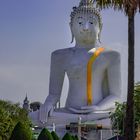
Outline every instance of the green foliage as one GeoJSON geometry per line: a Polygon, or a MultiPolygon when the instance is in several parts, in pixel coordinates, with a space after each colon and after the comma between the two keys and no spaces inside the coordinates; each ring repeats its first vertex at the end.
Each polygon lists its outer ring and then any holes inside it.
{"type": "Polygon", "coordinates": [[[75,135],[75,140],[79,140],[79,139],[77,135],[75,135]]]}
{"type": "Polygon", "coordinates": [[[11,128],[13,128],[13,124],[11,118],[9,117],[9,113],[8,112],[4,112],[6,111],[2,108],[0,108],[0,136],[1,138],[6,140],[7,139],[9,138],[10,134],[9,132],[11,131],[11,128]]]}
{"type": "Polygon", "coordinates": [[[49,129],[43,128],[41,132],[38,137],[38,140],[53,140],[53,138],[51,134],[48,130],[49,129]]]}
{"type": "Polygon", "coordinates": [[[40,110],[39,109],[41,105],[41,103],[39,102],[34,102],[30,103],[30,109],[34,111],[40,110]]]}
{"type": "Polygon", "coordinates": [[[124,11],[125,14],[128,15],[132,14],[133,12],[135,13],[139,10],[140,12],[140,2],[138,1],[134,1],[132,0],[131,4],[130,2],[126,0],[127,1],[119,0],[95,0],[96,4],[96,8],[97,7],[100,9],[104,9],[113,8],[115,10],[124,11]]]}
{"type": "Polygon", "coordinates": [[[53,140],[59,140],[59,138],[57,134],[53,131],[52,130],[51,134],[53,138],[53,140]]]}
{"type": "MultiPolygon", "coordinates": [[[[126,108],[126,103],[120,103],[116,102],[116,108],[114,112],[110,113],[110,116],[112,124],[113,129],[119,130],[119,134],[122,135],[123,135],[123,127],[124,127],[123,125],[125,116],[126,108]]],[[[134,95],[134,114],[135,128],[139,127],[138,126],[139,123],[140,125],[140,82],[135,84],[134,95]]]]}
{"type": "Polygon", "coordinates": [[[8,101],[6,101],[0,100],[0,136],[2,139],[3,140],[9,140],[9,138],[11,135],[12,131],[17,123],[20,121],[25,125],[26,125],[28,128],[30,124],[31,124],[27,116],[27,112],[18,105],[20,104],[14,104],[8,101]]]}
{"type": "Polygon", "coordinates": [[[140,125],[140,82],[138,83],[136,83],[134,91],[134,104],[135,118],[135,122],[136,128],[139,123],[140,125]]]}
{"type": "Polygon", "coordinates": [[[75,138],[72,134],[71,138],[72,136],[72,140],[75,140],[75,138]]]}
{"type": "Polygon", "coordinates": [[[66,133],[62,139],[63,140],[73,140],[72,136],[68,133],[66,133]]]}
{"type": "Polygon", "coordinates": [[[30,129],[31,128],[28,128],[20,122],[19,121],[12,132],[11,136],[9,140],[31,140],[32,138],[32,133],[30,129]]]}
{"type": "Polygon", "coordinates": [[[72,136],[72,140],[76,140],[75,136],[72,135],[71,138],[72,136]]]}
{"type": "Polygon", "coordinates": [[[123,125],[124,121],[126,108],[126,103],[120,103],[116,102],[115,104],[116,108],[115,111],[110,113],[110,117],[112,124],[113,129],[118,130],[119,130],[119,134],[122,135],[123,134],[123,130],[124,124],[123,125]]]}

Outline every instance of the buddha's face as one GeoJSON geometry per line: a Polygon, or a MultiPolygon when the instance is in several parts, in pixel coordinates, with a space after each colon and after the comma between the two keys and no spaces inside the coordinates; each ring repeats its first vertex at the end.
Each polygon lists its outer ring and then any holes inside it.
{"type": "Polygon", "coordinates": [[[84,13],[80,12],[82,13],[77,13],[74,18],[73,21],[72,26],[71,24],[71,29],[72,33],[75,38],[76,42],[82,44],[86,45],[93,44],[98,40],[98,35],[100,31],[99,26],[98,17],[95,15],[91,13],[90,14],[88,13],[84,13]]]}

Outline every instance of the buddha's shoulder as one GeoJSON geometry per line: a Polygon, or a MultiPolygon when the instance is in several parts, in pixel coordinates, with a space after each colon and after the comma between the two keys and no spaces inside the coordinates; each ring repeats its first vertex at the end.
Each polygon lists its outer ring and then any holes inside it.
{"type": "Polygon", "coordinates": [[[58,56],[62,55],[66,55],[74,51],[75,48],[73,47],[69,48],[65,48],[56,50],[52,52],[52,55],[58,55],[58,56]]]}
{"type": "Polygon", "coordinates": [[[111,57],[120,58],[120,52],[116,51],[117,50],[107,49],[105,48],[104,52],[103,53],[102,52],[103,56],[108,57],[110,57],[113,58],[111,57]]]}

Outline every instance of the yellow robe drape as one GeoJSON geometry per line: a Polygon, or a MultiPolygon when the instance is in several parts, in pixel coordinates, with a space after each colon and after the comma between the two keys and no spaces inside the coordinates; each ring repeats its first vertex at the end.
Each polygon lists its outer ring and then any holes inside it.
{"type": "Polygon", "coordinates": [[[93,99],[92,96],[92,66],[94,62],[96,59],[100,54],[101,53],[105,50],[103,49],[105,48],[101,47],[97,49],[91,57],[88,62],[87,67],[87,105],[92,105],[93,100],[92,102],[93,99]]]}

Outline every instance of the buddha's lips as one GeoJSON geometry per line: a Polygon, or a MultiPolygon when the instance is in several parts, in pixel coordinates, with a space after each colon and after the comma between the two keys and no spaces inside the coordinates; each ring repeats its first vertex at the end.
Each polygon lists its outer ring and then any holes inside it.
{"type": "Polygon", "coordinates": [[[92,39],[92,42],[90,38],[90,40],[88,39],[83,39],[82,42],[88,44],[94,43],[92,39]]]}
{"type": "Polygon", "coordinates": [[[91,35],[91,31],[86,31],[82,30],[84,31],[80,31],[80,34],[90,35],[89,34],[91,35]]]}

